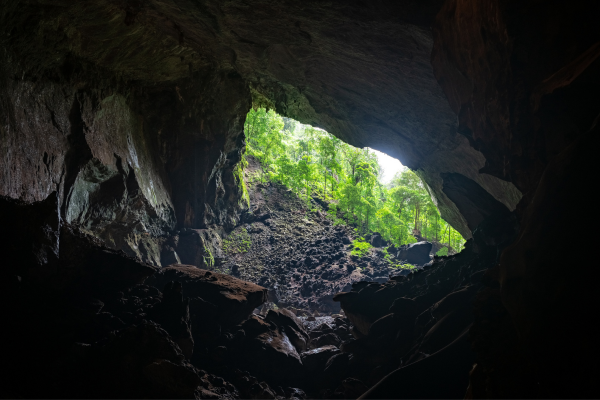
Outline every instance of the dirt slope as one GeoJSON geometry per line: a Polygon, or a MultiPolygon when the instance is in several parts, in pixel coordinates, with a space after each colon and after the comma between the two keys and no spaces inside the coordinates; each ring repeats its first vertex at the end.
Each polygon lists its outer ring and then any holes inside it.
{"type": "Polygon", "coordinates": [[[290,307],[303,310],[327,313],[339,311],[339,303],[332,302],[332,298],[337,292],[350,290],[351,284],[362,280],[384,282],[392,275],[402,272],[385,260],[382,249],[373,248],[367,256],[360,258],[351,255],[351,242],[355,237],[351,228],[344,225],[334,226],[317,200],[311,200],[311,212],[305,202],[283,185],[259,182],[260,166],[254,158],[248,157],[249,164],[245,171],[251,207],[242,224],[232,231],[224,241],[224,251],[229,257],[220,270],[251,282],[257,283],[270,289],[270,301],[281,307],[290,307]]]}

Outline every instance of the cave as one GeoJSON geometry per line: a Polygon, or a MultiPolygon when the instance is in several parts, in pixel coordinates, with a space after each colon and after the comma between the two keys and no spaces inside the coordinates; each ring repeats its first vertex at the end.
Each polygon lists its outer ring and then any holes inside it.
{"type": "MultiPolygon", "coordinates": [[[[0,140],[1,302],[6,365],[1,396],[15,398],[301,398],[307,395],[328,398],[596,398],[599,349],[593,313],[598,306],[593,248],[574,251],[574,244],[595,239],[593,178],[600,126],[600,3],[592,1],[437,0],[317,1],[110,0],[86,1],[5,0],[0,8],[0,140]],[[251,314],[269,295],[261,286],[209,270],[220,259],[212,245],[253,215],[245,199],[238,168],[245,150],[244,123],[249,109],[264,106],[282,115],[324,129],[353,146],[374,148],[400,160],[425,182],[442,216],[468,241],[457,256],[437,259],[430,268],[382,283],[358,283],[334,296],[354,327],[356,340],[343,344],[340,352],[312,372],[322,378],[324,391],[305,387],[293,357],[284,358],[266,379],[227,365],[239,356],[229,351],[254,333],[271,335],[285,346],[312,339],[290,312],[274,311],[264,318],[251,314]],[[352,358],[368,361],[364,379],[344,374],[352,358]]],[[[261,359],[260,348],[248,350],[246,365],[261,359]]]]}

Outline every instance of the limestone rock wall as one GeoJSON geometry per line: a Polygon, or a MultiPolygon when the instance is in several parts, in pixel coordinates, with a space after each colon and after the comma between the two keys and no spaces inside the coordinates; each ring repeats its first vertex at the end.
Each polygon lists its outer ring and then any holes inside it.
{"type": "Polygon", "coordinates": [[[0,55],[0,145],[3,154],[0,176],[0,195],[28,202],[42,201],[55,191],[58,195],[62,220],[75,225],[103,240],[107,245],[155,265],[161,265],[161,251],[166,238],[182,227],[204,228],[212,224],[227,226],[235,225],[241,209],[248,206],[242,200],[243,184],[234,173],[243,149],[243,122],[250,105],[249,91],[240,76],[217,67],[208,68],[190,48],[182,47],[177,40],[158,32],[124,22],[126,11],[107,2],[84,5],[7,2],[1,12],[3,49],[0,55]]]}
{"type": "MultiPolygon", "coordinates": [[[[66,0],[21,2],[9,0],[4,7],[4,41],[21,72],[9,76],[29,82],[33,79],[59,81],[64,76],[72,87],[90,87],[90,75],[111,78],[115,82],[95,101],[100,102],[115,94],[113,89],[136,88],[135,95],[120,91],[131,106],[149,111],[143,118],[143,129],[160,142],[156,147],[174,192],[170,194],[179,227],[202,228],[212,223],[231,224],[237,213],[228,211],[238,200],[232,172],[242,145],[242,122],[252,100],[255,105],[267,105],[288,116],[326,129],[351,144],[376,148],[398,158],[424,178],[442,213],[465,237],[471,237],[471,224],[445,193],[442,173],[459,173],[469,178],[510,209],[514,209],[522,194],[512,183],[478,171],[486,165],[486,157],[457,132],[457,118],[436,78],[429,59],[434,43],[431,27],[442,1],[327,2],[310,4],[256,0],[244,3],[215,1],[170,1],[124,2],[112,0],[76,4],[66,0]],[[73,60],[85,62],[92,66],[76,82],[71,75],[75,71],[73,60]]],[[[120,102],[116,97],[105,106],[116,107],[120,102]]],[[[114,153],[105,152],[103,162],[114,153]]]]}
{"type": "Polygon", "coordinates": [[[600,110],[600,34],[596,22],[600,15],[600,5],[595,2],[473,1],[453,0],[445,3],[435,21],[432,61],[435,74],[459,120],[459,131],[487,158],[483,172],[513,183],[525,195],[516,211],[521,227],[517,240],[502,253],[497,266],[485,272],[486,287],[474,302],[475,320],[470,338],[477,357],[466,398],[551,397],[594,397],[596,390],[591,379],[599,352],[596,339],[590,336],[593,323],[584,315],[597,307],[598,301],[591,286],[599,279],[597,270],[586,251],[557,251],[557,246],[571,241],[570,231],[575,228],[579,237],[596,237],[593,224],[587,224],[589,210],[594,210],[594,197],[587,188],[595,178],[595,150],[598,146],[598,114],[600,110]]]}
{"type": "Polygon", "coordinates": [[[143,117],[131,109],[125,96],[102,81],[85,89],[70,88],[67,82],[51,82],[41,79],[37,81],[14,79],[16,67],[4,59],[3,67],[15,69],[3,73],[2,98],[2,134],[3,159],[1,194],[26,201],[41,201],[54,191],[59,194],[63,220],[93,232],[110,246],[140,257],[154,264],[159,263],[159,256],[154,239],[173,228],[175,223],[174,212],[165,172],[143,127],[143,117]]]}

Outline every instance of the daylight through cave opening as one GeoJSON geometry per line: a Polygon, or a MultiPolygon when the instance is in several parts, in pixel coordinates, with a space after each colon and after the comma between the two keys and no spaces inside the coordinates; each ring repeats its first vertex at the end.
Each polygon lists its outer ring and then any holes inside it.
{"type": "Polygon", "coordinates": [[[3,395],[16,398],[441,398],[596,398],[599,349],[592,314],[598,307],[598,272],[586,251],[556,242],[574,229],[585,240],[596,237],[590,182],[594,182],[600,111],[600,2],[477,1],[473,0],[307,2],[131,1],[5,0],[0,7],[0,252],[0,312],[6,344],[3,395]],[[373,154],[365,149],[383,150],[415,172],[400,175],[395,185],[380,182],[373,154]],[[258,116],[279,127],[272,136],[246,129],[258,116]],[[261,111],[261,107],[331,133],[312,128],[293,129],[292,122],[261,111]],[[447,256],[435,257],[423,238],[448,248],[447,256]]]}
{"type": "Polygon", "coordinates": [[[432,257],[458,253],[463,247],[464,241],[458,232],[442,219],[425,185],[415,173],[401,166],[387,183],[382,182],[383,172],[378,154],[369,148],[359,149],[347,144],[325,131],[281,116],[272,110],[259,108],[248,113],[245,124],[246,149],[240,165],[240,179],[249,207],[240,224],[223,237],[222,257],[215,269],[268,288],[271,296],[260,312],[281,307],[292,309],[297,314],[306,316],[316,312],[326,315],[340,312],[339,304],[331,300],[336,293],[350,290],[353,284],[360,281],[386,282],[393,275],[405,275],[432,262],[432,257]]]}

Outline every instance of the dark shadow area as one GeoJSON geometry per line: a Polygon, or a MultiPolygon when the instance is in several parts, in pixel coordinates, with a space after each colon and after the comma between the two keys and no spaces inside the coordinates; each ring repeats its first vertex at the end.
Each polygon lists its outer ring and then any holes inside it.
{"type": "Polygon", "coordinates": [[[328,2],[117,1],[5,0],[0,7],[0,311],[5,342],[2,398],[224,398],[228,399],[379,398],[598,398],[599,349],[596,322],[598,269],[594,261],[597,152],[600,135],[600,3],[596,1],[402,0],[328,2]],[[384,151],[415,172],[442,217],[467,240],[463,251],[433,258],[440,241],[425,242],[426,232],[413,232],[418,243],[392,247],[383,230],[340,224],[330,216],[325,189],[321,198],[266,180],[246,185],[244,156],[250,147],[244,128],[249,110],[271,109],[283,116],[326,130],[346,144],[384,151]],[[399,272],[396,263],[411,260],[418,268],[399,272]],[[351,254],[359,241],[369,252],[351,254]]]}

